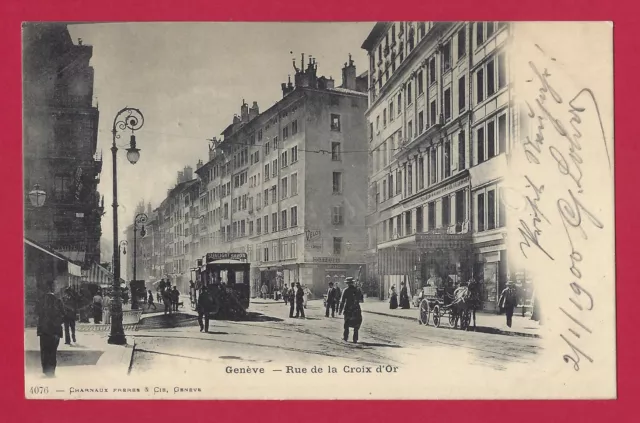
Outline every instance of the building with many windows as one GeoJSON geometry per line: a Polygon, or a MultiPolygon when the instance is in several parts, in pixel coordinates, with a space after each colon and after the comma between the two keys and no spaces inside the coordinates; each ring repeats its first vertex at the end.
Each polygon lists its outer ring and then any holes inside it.
{"type": "Polygon", "coordinates": [[[505,212],[500,199],[500,186],[506,171],[506,156],[512,131],[513,112],[510,99],[507,47],[510,37],[510,26],[502,22],[381,22],[376,24],[362,46],[370,56],[369,106],[366,115],[369,127],[369,194],[367,221],[369,236],[368,250],[374,275],[379,278],[381,295],[386,295],[390,287],[406,280],[412,293],[429,283],[440,284],[450,279],[455,283],[472,278],[482,282],[485,309],[495,309],[498,295],[507,282],[507,264],[505,212]]]}
{"type": "Polygon", "coordinates": [[[364,215],[366,210],[366,162],[363,158],[367,149],[365,113],[367,105],[367,76],[356,76],[356,68],[350,57],[342,71],[342,84],[337,88],[333,79],[318,76],[316,60],[310,57],[305,64],[304,55],[299,69],[294,61],[295,81],[282,84],[283,98],[261,114],[255,101],[251,107],[243,101],[240,112],[222,133],[222,140],[212,139],[209,151],[209,161],[195,170],[201,181],[199,202],[200,218],[198,229],[199,256],[215,251],[246,252],[252,265],[252,293],[256,294],[263,283],[269,285],[271,290],[296,281],[306,284],[316,297],[325,292],[328,282],[356,275],[363,264],[363,254],[366,244],[364,215]]]}
{"type": "Polygon", "coordinates": [[[57,251],[86,269],[100,262],[101,219],[103,214],[103,202],[97,190],[102,168],[102,155],[96,151],[99,113],[93,102],[94,71],[90,64],[94,47],[73,42],[65,24],[45,23],[24,24],[23,32],[23,128],[25,234],[27,238],[57,251]],[[47,196],[43,207],[33,207],[27,195],[37,183],[47,196]]]}

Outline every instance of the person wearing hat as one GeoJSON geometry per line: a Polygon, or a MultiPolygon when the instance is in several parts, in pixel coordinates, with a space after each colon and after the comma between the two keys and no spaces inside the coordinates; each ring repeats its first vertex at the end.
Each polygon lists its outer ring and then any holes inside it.
{"type": "Polygon", "coordinates": [[[506,322],[509,329],[512,325],[512,318],[514,309],[517,305],[517,292],[515,288],[515,283],[512,281],[508,281],[507,286],[502,292],[498,303],[501,310],[504,309],[506,316],[506,322]]]}
{"type": "Polygon", "coordinates": [[[298,317],[305,318],[304,307],[304,300],[305,296],[304,291],[301,286],[299,282],[297,282],[296,285],[295,297],[296,307],[296,313],[295,317],[298,318],[298,317]]]}
{"type": "Polygon", "coordinates": [[[333,282],[329,282],[329,287],[327,293],[326,310],[325,317],[329,317],[329,312],[331,309],[331,317],[335,317],[336,303],[336,293],[337,293],[335,288],[333,282]]]}
{"type": "Polygon", "coordinates": [[[294,317],[293,312],[294,314],[295,302],[295,296],[296,292],[295,287],[295,283],[291,283],[291,287],[288,294],[288,299],[290,307],[289,315],[290,319],[294,317]]]}
{"type": "Polygon", "coordinates": [[[340,314],[344,313],[344,330],[343,337],[344,341],[348,341],[349,333],[349,328],[353,328],[353,342],[358,343],[358,334],[362,321],[362,313],[360,305],[358,289],[354,286],[354,279],[351,277],[346,278],[347,287],[342,294],[342,298],[340,302],[339,313],[340,314]]]}
{"type": "Polygon", "coordinates": [[[209,314],[213,307],[213,299],[206,286],[203,286],[197,302],[198,321],[200,328],[200,332],[208,333],[209,329],[209,323],[210,319],[209,314]]]}

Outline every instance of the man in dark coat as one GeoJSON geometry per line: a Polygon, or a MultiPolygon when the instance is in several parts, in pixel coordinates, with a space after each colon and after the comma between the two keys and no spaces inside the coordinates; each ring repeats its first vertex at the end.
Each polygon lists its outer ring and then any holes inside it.
{"type": "Polygon", "coordinates": [[[64,324],[65,344],[70,345],[71,341],[76,342],[75,327],[77,312],[78,297],[75,291],[70,287],[66,287],[64,294],[64,299],[63,303],[64,309],[64,324]]]}
{"type": "Polygon", "coordinates": [[[42,298],[38,306],[38,319],[37,334],[40,338],[40,343],[41,361],[43,372],[46,377],[54,377],[57,363],[57,351],[62,333],[62,326],[65,315],[64,307],[61,300],[54,295],[54,280],[49,280],[46,286],[46,292],[42,298]]]}
{"type": "Polygon", "coordinates": [[[296,318],[300,317],[305,318],[304,307],[304,291],[301,286],[299,282],[297,282],[296,285],[295,297],[296,307],[296,318]]]}
{"type": "Polygon", "coordinates": [[[173,288],[171,292],[171,299],[172,303],[173,311],[177,312],[178,310],[178,306],[180,297],[180,293],[177,289],[177,286],[173,286],[173,288]]]}
{"type": "Polygon", "coordinates": [[[331,317],[335,317],[336,303],[340,299],[336,299],[336,290],[333,285],[333,282],[329,282],[329,287],[327,292],[326,311],[325,317],[329,317],[329,312],[331,309],[331,317]]]}
{"type": "Polygon", "coordinates": [[[294,314],[295,300],[295,283],[291,283],[291,287],[289,291],[288,298],[290,309],[289,317],[292,318],[294,317],[293,312],[294,314]]]}
{"type": "Polygon", "coordinates": [[[509,329],[512,325],[512,318],[514,309],[517,305],[517,293],[515,287],[515,282],[509,281],[506,288],[502,292],[499,301],[499,305],[500,309],[504,309],[506,316],[506,322],[509,329]]]}
{"type": "Polygon", "coordinates": [[[162,297],[164,305],[164,314],[172,314],[172,301],[171,294],[169,289],[166,289],[162,291],[162,297]]]}
{"type": "Polygon", "coordinates": [[[354,281],[352,277],[346,278],[347,287],[342,294],[339,310],[339,314],[344,313],[344,330],[343,337],[344,341],[348,341],[349,333],[349,328],[354,328],[353,338],[353,342],[357,344],[359,329],[362,323],[362,314],[359,297],[359,290],[354,285],[354,281]]]}
{"type": "Polygon", "coordinates": [[[208,333],[209,327],[209,314],[212,308],[213,304],[213,300],[211,294],[208,290],[206,286],[203,286],[197,302],[198,320],[200,327],[200,331],[203,332],[203,331],[208,333]]]}

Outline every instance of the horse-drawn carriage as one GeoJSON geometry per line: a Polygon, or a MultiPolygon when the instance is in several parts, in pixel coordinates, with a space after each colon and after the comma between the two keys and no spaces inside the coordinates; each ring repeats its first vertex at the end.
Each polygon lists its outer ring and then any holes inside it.
{"type": "Polygon", "coordinates": [[[443,318],[447,318],[450,327],[455,328],[460,321],[460,328],[464,330],[468,329],[473,315],[474,323],[475,328],[475,313],[477,296],[474,293],[468,286],[461,286],[454,290],[450,287],[434,285],[428,285],[422,289],[419,295],[419,315],[418,320],[420,324],[428,325],[431,318],[435,327],[439,327],[443,318]]]}

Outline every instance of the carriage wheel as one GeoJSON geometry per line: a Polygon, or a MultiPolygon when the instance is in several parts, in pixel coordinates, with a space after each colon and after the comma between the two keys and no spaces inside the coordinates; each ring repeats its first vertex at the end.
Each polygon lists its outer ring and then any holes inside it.
{"type": "Polygon", "coordinates": [[[464,330],[468,329],[469,326],[471,321],[471,311],[469,310],[465,310],[462,316],[461,321],[461,329],[464,330]]]}
{"type": "Polygon", "coordinates": [[[419,307],[419,321],[421,324],[428,325],[429,323],[429,305],[427,300],[425,299],[424,299],[420,302],[419,307]]]}
{"type": "Polygon", "coordinates": [[[440,325],[441,318],[440,309],[439,305],[435,305],[432,312],[433,318],[433,322],[435,326],[435,327],[439,327],[440,325]]]}
{"type": "Polygon", "coordinates": [[[456,324],[457,315],[452,308],[449,311],[449,326],[452,328],[454,328],[456,324]]]}

